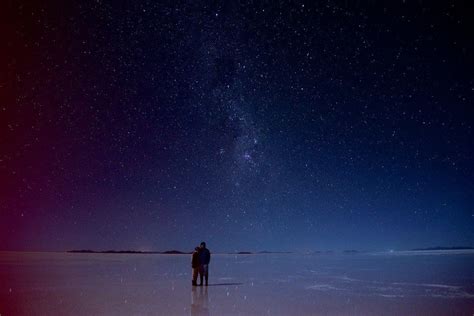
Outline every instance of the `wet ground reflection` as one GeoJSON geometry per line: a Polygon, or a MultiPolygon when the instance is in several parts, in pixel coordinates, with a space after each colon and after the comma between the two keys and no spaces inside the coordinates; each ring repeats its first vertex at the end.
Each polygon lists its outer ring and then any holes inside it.
{"type": "Polygon", "coordinates": [[[210,315],[209,310],[209,302],[208,291],[207,287],[200,286],[198,287],[193,286],[192,288],[191,297],[191,315],[194,316],[198,316],[210,315]]]}

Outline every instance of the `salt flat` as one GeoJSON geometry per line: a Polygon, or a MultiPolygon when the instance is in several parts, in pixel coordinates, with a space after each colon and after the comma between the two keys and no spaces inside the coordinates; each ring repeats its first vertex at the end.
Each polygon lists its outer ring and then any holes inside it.
{"type": "Polygon", "coordinates": [[[472,315],[474,311],[474,253],[459,251],[454,252],[351,254],[271,254],[235,255],[213,254],[210,267],[210,283],[208,287],[191,287],[190,255],[34,253],[0,252],[0,315],[7,315],[472,315]]]}

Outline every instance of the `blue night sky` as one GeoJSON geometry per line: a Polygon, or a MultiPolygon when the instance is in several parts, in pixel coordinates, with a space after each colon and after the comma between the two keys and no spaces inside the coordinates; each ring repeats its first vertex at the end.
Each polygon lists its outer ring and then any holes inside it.
{"type": "Polygon", "coordinates": [[[360,4],[330,1],[315,5],[310,2],[197,1],[163,5],[155,1],[103,1],[23,2],[8,1],[3,10],[0,91],[0,250],[58,250],[79,249],[190,250],[204,239],[212,251],[250,250],[297,251],[358,249],[381,250],[437,246],[473,246],[474,240],[473,41],[472,12],[460,1],[443,1],[442,5],[419,1],[360,4]]]}

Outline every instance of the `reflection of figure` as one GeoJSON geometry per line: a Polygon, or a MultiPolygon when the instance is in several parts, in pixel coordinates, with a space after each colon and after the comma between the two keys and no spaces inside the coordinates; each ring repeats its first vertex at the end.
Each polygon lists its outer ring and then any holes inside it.
{"type": "Polygon", "coordinates": [[[207,288],[199,288],[199,290],[195,287],[192,288],[191,305],[191,316],[209,316],[208,297],[208,292],[207,288]]]}
{"type": "MultiPolygon", "coordinates": [[[[195,250],[192,255],[192,284],[193,286],[197,286],[197,280],[198,274],[200,271],[199,251],[200,249],[199,247],[195,247],[195,250]]],[[[202,276],[201,278],[201,284],[202,282],[202,276]]]]}
{"type": "Polygon", "coordinates": [[[201,241],[199,253],[200,271],[200,284],[202,287],[203,283],[203,277],[205,277],[205,284],[207,287],[208,283],[208,266],[210,262],[211,255],[209,250],[206,247],[206,243],[201,241]]]}

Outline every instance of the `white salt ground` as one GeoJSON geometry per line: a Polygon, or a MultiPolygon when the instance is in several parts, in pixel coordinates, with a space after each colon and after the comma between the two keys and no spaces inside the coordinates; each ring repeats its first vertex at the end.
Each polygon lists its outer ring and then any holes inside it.
{"type": "Polygon", "coordinates": [[[459,251],[455,253],[446,252],[428,253],[423,255],[419,253],[337,254],[306,255],[298,254],[213,255],[210,267],[210,283],[208,287],[191,287],[190,255],[92,254],[0,252],[0,315],[225,315],[474,315],[474,253],[459,251]]]}

